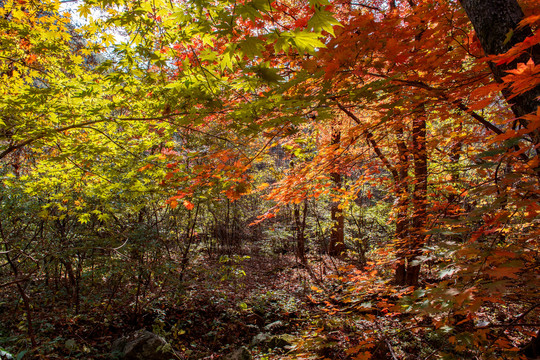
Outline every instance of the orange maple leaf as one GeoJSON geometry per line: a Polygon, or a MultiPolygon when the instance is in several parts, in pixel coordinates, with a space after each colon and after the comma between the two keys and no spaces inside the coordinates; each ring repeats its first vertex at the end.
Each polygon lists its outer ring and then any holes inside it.
{"type": "Polygon", "coordinates": [[[187,200],[184,200],[183,203],[184,207],[189,210],[192,210],[194,208],[194,204],[187,200]]]}

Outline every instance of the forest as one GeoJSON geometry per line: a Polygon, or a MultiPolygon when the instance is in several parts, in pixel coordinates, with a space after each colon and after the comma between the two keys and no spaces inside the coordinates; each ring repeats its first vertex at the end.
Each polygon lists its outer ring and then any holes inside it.
{"type": "Polygon", "coordinates": [[[540,5],[533,0],[0,0],[0,359],[221,359],[228,360],[316,359],[327,360],[540,359],[540,5]]]}

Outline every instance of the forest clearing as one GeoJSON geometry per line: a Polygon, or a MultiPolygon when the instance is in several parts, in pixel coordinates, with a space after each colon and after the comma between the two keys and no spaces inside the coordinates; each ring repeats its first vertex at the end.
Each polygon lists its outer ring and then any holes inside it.
{"type": "Polygon", "coordinates": [[[0,0],[0,360],[15,359],[225,359],[433,360],[438,359],[540,359],[540,5],[535,0],[0,0]]]}

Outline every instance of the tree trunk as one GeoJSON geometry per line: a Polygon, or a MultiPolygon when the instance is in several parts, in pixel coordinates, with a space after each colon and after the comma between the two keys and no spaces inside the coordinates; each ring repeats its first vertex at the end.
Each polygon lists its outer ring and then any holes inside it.
{"type": "MultiPolygon", "coordinates": [[[[344,233],[344,220],[343,211],[340,207],[340,201],[336,199],[332,201],[331,208],[331,212],[332,228],[328,250],[329,256],[340,256],[345,252],[344,233]]],[[[334,185],[335,189],[341,188],[342,182],[342,177],[340,173],[336,171],[331,173],[331,178],[334,185]]],[[[334,130],[332,134],[332,144],[339,145],[341,138],[341,134],[339,130],[334,130]]]]}
{"type": "Polygon", "coordinates": [[[428,176],[427,169],[427,153],[426,130],[426,119],[423,105],[413,120],[412,139],[414,166],[415,184],[412,202],[413,202],[414,212],[412,222],[412,243],[409,252],[407,261],[406,284],[412,286],[417,286],[420,272],[420,257],[422,253],[421,249],[426,239],[425,230],[427,211],[427,180],[428,176]]]}
{"type": "MultiPolygon", "coordinates": [[[[527,26],[517,29],[518,24],[524,17],[523,11],[516,0],[460,0],[462,6],[471,22],[480,41],[482,47],[486,55],[498,55],[506,52],[515,45],[522,42],[528,37],[533,35],[531,28],[527,26]]],[[[503,94],[516,116],[521,117],[536,111],[540,103],[538,99],[540,95],[540,85],[511,99],[512,92],[507,88],[503,90],[503,94]]],[[[540,62],[540,45],[536,44],[523,54],[507,64],[497,64],[490,62],[490,67],[495,79],[499,83],[503,82],[502,78],[507,75],[507,71],[516,68],[518,63],[527,63],[531,58],[537,66],[540,62]]],[[[539,143],[540,133],[537,128],[532,135],[535,146],[539,143]]],[[[521,119],[520,122],[524,127],[528,127],[528,121],[521,119]]],[[[537,149],[537,154],[540,154],[540,149],[537,149]]]]}
{"type": "Polygon", "coordinates": [[[302,204],[304,204],[303,209],[302,216],[300,213],[300,205],[296,204],[294,206],[295,230],[296,230],[297,254],[298,258],[303,265],[307,263],[305,252],[305,232],[307,209],[307,197],[302,204]]]}
{"type": "Polygon", "coordinates": [[[409,201],[407,180],[409,164],[407,147],[404,141],[404,132],[402,126],[398,130],[398,136],[397,145],[399,156],[399,162],[396,170],[397,178],[394,179],[397,199],[396,210],[396,215],[395,242],[397,263],[396,266],[394,282],[399,285],[405,285],[407,272],[406,265],[407,250],[408,244],[407,237],[408,211],[409,201]]]}
{"type": "MultiPolygon", "coordinates": [[[[33,325],[31,300],[30,299],[20,282],[17,282],[16,285],[18,291],[22,299],[26,314],[27,326],[27,332],[33,349],[37,347],[37,343],[33,325]]],[[[19,273],[18,268],[15,262],[11,258],[9,254],[10,250],[5,242],[4,244],[6,249],[5,256],[7,261],[12,269],[15,279],[19,278],[19,273]]]]}
{"type": "MultiPolygon", "coordinates": [[[[459,164],[461,157],[461,152],[463,147],[463,143],[460,139],[452,145],[450,155],[449,153],[450,161],[450,166],[452,186],[456,186],[461,183],[460,174],[459,164]]],[[[458,217],[458,214],[456,214],[457,204],[454,204],[458,201],[459,195],[459,191],[456,189],[452,189],[448,197],[449,209],[450,209],[449,213],[449,217],[454,219],[458,217]]],[[[460,122],[454,131],[457,133],[462,133],[463,129],[462,123],[460,122]]]]}

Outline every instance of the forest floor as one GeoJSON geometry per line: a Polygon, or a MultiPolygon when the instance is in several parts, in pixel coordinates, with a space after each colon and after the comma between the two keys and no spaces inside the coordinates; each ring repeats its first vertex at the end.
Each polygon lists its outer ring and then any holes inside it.
{"type": "MultiPolygon", "coordinates": [[[[225,357],[242,346],[248,347],[254,359],[272,359],[299,358],[298,352],[304,339],[316,336],[325,322],[324,318],[328,311],[328,306],[322,300],[323,296],[322,283],[328,281],[327,276],[336,276],[340,269],[349,266],[346,262],[324,256],[317,259],[311,258],[309,270],[300,264],[294,255],[286,254],[262,254],[256,247],[243,254],[211,260],[204,259],[204,272],[199,266],[194,266],[193,278],[185,289],[178,306],[167,310],[164,318],[163,325],[165,336],[185,359],[216,359],[225,357]],[[321,301],[315,299],[315,294],[320,294],[321,301]]],[[[321,354],[313,353],[308,357],[315,358],[325,358],[323,349],[321,354]]],[[[340,356],[331,356],[332,359],[349,358],[342,350],[340,356]]],[[[327,348],[331,348],[331,342],[320,338],[327,348]]]]}
{"type": "Polygon", "coordinates": [[[129,289],[110,288],[111,298],[94,300],[90,289],[81,291],[81,307],[78,314],[74,314],[72,302],[62,287],[52,290],[50,285],[37,284],[31,292],[33,323],[39,349],[31,353],[24,350],[29,347],[23,304],[14,286],[2,289],[3,298],[0,304],[0,347],[16,354],[27,354],[20,358],[44,359],[111,359],[111,345],[116,338],[144,328],[162,336],[170,343],[182,359],[220,359],[243,346],[247,347],[254,359],[319,358],[343,359],[350,358],[345,352],[358,328],[351,328],[349,320],[339,320],[338,313],[328,301],[330,291],[335,291],[341,268],[354,268],[345,262],[325,256],[310,259],[309,271],[292,254],[275,254],[255,247],[244,251],[242,255],[201,257],[184,271],[182,281],[153,288],[138,300],[139,304],[134,305],[128,294],[129,289]]]}
{"type": "MultiPolygon", "coordinates": [[[[453,358],[468,358],[470,354],[454,345],[465,340],[452,336],[442,320],[404,311],[407,299],[422,296],[411,289],[389,286],[390,274],[379,273],[382,269],[373,264],[360,269],[349,262],[323,256],[309,258],[309,269],[298,263],[294,255],[261,253],[259,249],[254,248],[239,255],[201,258],[184,272],[182,282],[185,286],[165,284],[148,292],[136,307],[117,301],[101,300],[105,310],[86,310],[75,316],[65,311],[70,305],[59,301],[33,308],[34,322],[38,330],[39,351],[26,359],[111,359],[111,343],[122,335],[144,328],[164,337],[176,351],[181,359],[227,359],[235,350],[246,347],[253,359],[429,359],[436,353],[447,353],[453,358]]],[[[17,351],[16,342],[21,350],[25,337],[22,304],[14,291],[0,303],[0,348],[17,351]],[[18,304],[15,310],[8,305],[18,304]]],[[[465,318],[455,317],[457,325],[465,335],[473,324],[465,318]]],[[[122,289],[112,290],[115,298],[122,299],[122,289]]],[[[507,336],[492,341],[512,341],[507,336]]]]}

